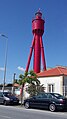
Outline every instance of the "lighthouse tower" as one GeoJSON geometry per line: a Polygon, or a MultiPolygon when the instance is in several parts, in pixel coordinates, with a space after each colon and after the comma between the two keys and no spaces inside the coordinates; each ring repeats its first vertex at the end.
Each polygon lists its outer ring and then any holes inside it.
{"type": "Polygon", "coordinates": [[[28,58],[28,62],[26,68],[27,73],[28,71],[31,59],[32,53],[34,53],[33,68],[33,69],[35,73],[39,73],[41,69],[41,56],[42,58],[43,70],[46,70],[46,64],[45,60],[44,49],[43,45],[42,36],[44,32],[44,24],[45,22],[43,18],[42,20],[42,14],[39,9],[35,14],[35,17],[32,21],[32,30],[33,36],[32,45],[30,49],[30,53],[28,58]]]}

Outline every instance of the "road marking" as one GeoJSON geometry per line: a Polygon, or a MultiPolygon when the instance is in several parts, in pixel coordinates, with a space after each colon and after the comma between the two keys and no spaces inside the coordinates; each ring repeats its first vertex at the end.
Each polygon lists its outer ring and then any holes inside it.
{"type": "Polygon", "coordinates": [[[2,117],[6,119],[11,119],[11,117],[7,116],[0,115],[0,117],[2,117]]]}

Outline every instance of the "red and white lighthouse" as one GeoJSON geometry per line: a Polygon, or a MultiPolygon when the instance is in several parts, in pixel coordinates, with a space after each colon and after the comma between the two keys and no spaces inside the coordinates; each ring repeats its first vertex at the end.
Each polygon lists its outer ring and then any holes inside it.
{"type": "Polygon", "coordinates": [[[33,65],[33,69],[35,73],[39,73],[41,69],[41,55],[42,57],[43,70],[46,70],[46,64],[45,60],[44,49],[43,45],[42,36],[44,32],[44,24],[45,22],[43,18],[42,20],[42,14],[39,9],[38,12],[35,13],[35,17],[32,21],[32,30],[33,36],[32,45],[30,49],[30,54],[28,58],[28,62],[26,68],[27,73],[28,71],[31,59],[32,53],[34,50],[34,56],[33,65]]]}

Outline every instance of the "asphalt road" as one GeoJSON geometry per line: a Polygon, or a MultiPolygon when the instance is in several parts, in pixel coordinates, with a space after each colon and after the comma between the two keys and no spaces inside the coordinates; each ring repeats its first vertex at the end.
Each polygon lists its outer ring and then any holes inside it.
{"type": "Polygon", "coordinates": [[[0,119],[67,119],[67,112],[53,112],[42,110],[30,109],[26,109],[23,107],[15,106],[17,107],[13,106],[15,107],[10,106],[6,106],[0,105],[0,119]]]}

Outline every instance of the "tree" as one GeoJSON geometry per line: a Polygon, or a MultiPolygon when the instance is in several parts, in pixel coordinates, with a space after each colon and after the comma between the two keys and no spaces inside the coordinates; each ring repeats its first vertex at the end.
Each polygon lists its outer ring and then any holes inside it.
{"type": "Polygon", "coordinates": [[[44,92],[44,86],[40,84],[38,85],[39,84],[33,85],[35,84],[31,84],[27,86],[29,87],[26,88],[26,90],[30,95],[30,97],[36,95],[41,92],[44,92]]]}
{"type": "Polygon", "coordinates": [[[27,83],[29,83],[28,87],[26,90],[30,95],[31,96],[35,95],[41,92],[44,92],[44,88],[43,84],[41,85],[39,80],[38,80],[37,76],[35,72],[31,70],[29,73],[28,79],[29,78],[28,80],[27,78],[27,83]],[[28,81],[29,79],[29,82],[28,81]]]}
{"type": "Polygon", "coordinates": [[[13,80],[13,84],[18,83],[18,81],[19,80],[15,79],[13,80]]]}
{"type": "Polygon", "coordinates": [[[40,82],[37,78],[37,77],[36,73],[32,70],[28,72],[23,73],[25,74],[23,75],[21,74],[20,73],[18,82],[21,86],[22,84],[21,93],[21,104],[22,106],[22,102],[23,98],[22,100],[23,96],[23,93],[24,85],[27,83],[31,85],[39,85],[40,83],[40,82]]]}

